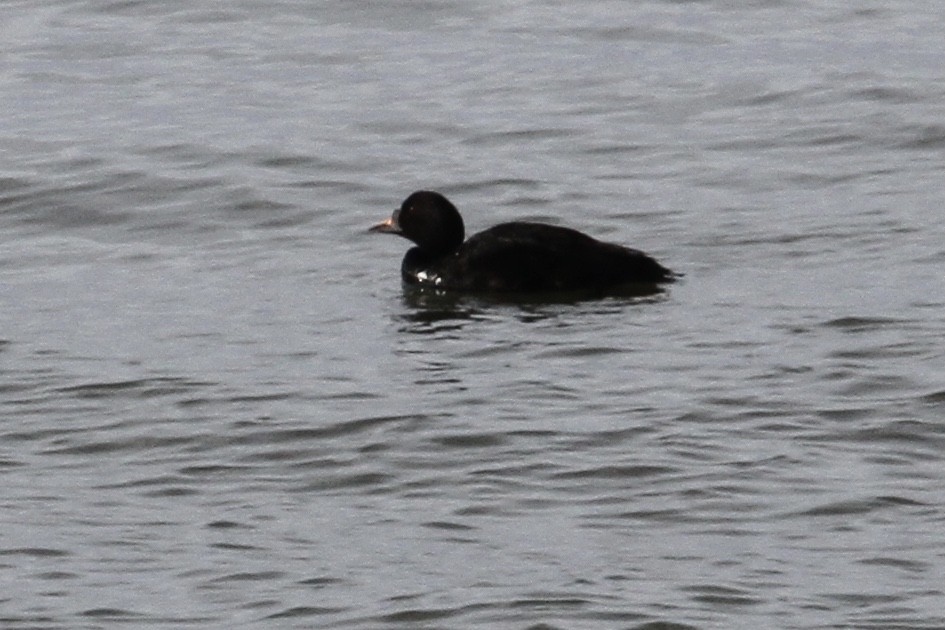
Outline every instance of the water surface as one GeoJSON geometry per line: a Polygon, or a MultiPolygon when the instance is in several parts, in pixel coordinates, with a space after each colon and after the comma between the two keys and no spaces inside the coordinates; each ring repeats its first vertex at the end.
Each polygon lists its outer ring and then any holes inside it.
{"type": "Polygon", "coordinates": [[[870,7],[794,2],[512,2],[300,3],[50,1],[0,6],[0,621],[8,628],[205,627],[338,628],[940,628],[945,626],[945,349],[945,240],[942,229],[945,156],[945,14],[937,2],[892,2],[870,7]],[[438,189],[456,202],[472,232],[515,217],[557,223],[646,250],[686,278],[655,297],[512,301],[416,294],[401,287],[398,268],[407,243],[364,233],[416,188],[438,189]]]}

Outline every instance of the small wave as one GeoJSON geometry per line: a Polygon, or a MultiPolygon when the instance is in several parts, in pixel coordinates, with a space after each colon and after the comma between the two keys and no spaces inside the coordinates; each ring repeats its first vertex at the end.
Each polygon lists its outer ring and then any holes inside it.
{"type": "Polygon", "coordinates": [[[671,29],[651,28],[632,26],[595,26],[593,27],[571,27],[561,30],[562,33],[574,37],[606,42],[632,42],[678,44],[711,45],[722,45],[730,42],[726,38],[714,33],[682,29],[671,29]]]}
{"type": "Polygon", "coordinates": [[[328,607],[306,606],[294,606],[272,614],[265,617],[268,619],[291,619],[311,617],[317,617],[327,615],[332,615],[345,612],[350,609],[343,607],[328,607]]]}
{"type": "Polygon", "coordinates": [[[38,547],[26,547],[22,548],[0,549],[0,556],[24,556],[32,558],[59,558],[72,555],[69,551],[58,549],[38,547]]]}
{"type": "Polygon", "coordinates": [[[59,388],[55,392],[79,399],[94,399],[127,397],[148,398],[177,395],[195,390],[214,386],[214,383],[175,377],[160,377],[154,378],[113,381],[94,382],[59,388]]]}
{"type": "Polygon", "coordinates": [[[621,466],[611,465],[606,465],[593,468],[556,473],[551,477],[558,479],[616,479],[649,477],[675,473],[679,470],[673,467],[653,465],[625,465],[621,466]]]}
{"type": "Polygon", "coordinates": [[[896,318],[878,317],[845,316],[828,320],[821,325],[826,328],[834,328],[844,330],[851,332],[869,332],[889,327],[898,328],[908,321],[896,318]]]}
{"type": "Polygon", "coordinates": [[[910,126],[906,127],[901,130],[901,136],[903,136],[896,144],[897,148],[916,150],[937,150],[945,148],[945,126],[939,125],[923,125],[921,126],[910,126]]]}
{"type": "Polygon", "coordinates": [[[810,508],[796,513],[795,516],[814,517],[822,517],[869,514],[876,511],[906,507],[918,507],[927,505],[919,501],[897,496],[880,496],[864,499],[844,500],[831,502],[810,508]]]}
{"type": "Polygon", "coordinates": [[[145,616],[140,613],[124,609],[112,608],[95,608],[82,611],[80,616],[98,619],[113,620],[123,620],[140,619],[145,616]]]}
{"type": "Polygon", "coordinates": [[[682,592],[690,593],[693,600],[698,602],[723,605],[728,606],[739,606],[759,604],[763,602],[763,600],[753,597],[746,591],[729,587],[714,585],[699,585],[680,588],[682,592]]]}

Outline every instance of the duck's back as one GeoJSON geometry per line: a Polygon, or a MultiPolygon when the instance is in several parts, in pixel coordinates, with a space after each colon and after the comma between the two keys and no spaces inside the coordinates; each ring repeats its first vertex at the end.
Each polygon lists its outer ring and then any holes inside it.
{"type": "Polygon", "coordinates": [[[672,281],[674,277],[670,271],[642,252],[614,244],[602,242],[575,230],[544,224],[524,222],[501,223],[466,240],[455,256],[443,261],[439,274],[449,288],[485,291],[551,291],[596,290],[624,284],[653,284],[672,281]]]}

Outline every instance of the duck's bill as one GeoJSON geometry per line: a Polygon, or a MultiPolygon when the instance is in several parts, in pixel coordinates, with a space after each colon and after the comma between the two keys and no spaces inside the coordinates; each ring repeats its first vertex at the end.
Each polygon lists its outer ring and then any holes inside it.
{"type": "Polygon", "coordinates": [[[401,231],[399,226],[395,221],[393,217],[391,217],[382,222],[369,228],[370,232],[388,233],[399,234],[401,231]]]}

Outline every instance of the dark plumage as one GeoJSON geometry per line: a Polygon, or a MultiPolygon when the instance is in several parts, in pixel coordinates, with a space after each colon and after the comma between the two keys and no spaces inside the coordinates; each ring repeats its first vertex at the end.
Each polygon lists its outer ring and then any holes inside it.
{"type": "Polygon", "coordinates": [[[573,229],[532,222],[513,222],[500,224],[474,235],[464,242],[464,225],[458,210],[442,194],[429,191],[419,191],[410,195],[388,220],[371,228],[371,231],[398,234],[416,243],[404,257],[401,270],[406,283],[465,292],[510,292],[599,291],[626,285],[653,285],[675,281],[676,275],[643,252],[614,244],[602,242],[573,229]]]}

